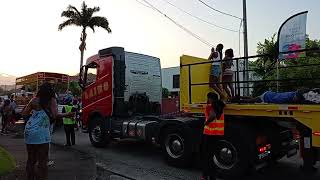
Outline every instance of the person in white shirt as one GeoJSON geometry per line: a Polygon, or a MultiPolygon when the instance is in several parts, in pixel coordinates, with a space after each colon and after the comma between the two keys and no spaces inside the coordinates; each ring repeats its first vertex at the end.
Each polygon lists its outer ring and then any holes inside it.
{"type": "Polygon", "coordinates": [[[223,88],[227,94],[228,96],[228,98],[232,99],[234,96],[235,95],[234,90],[233,83],[231,83],[233,80],[233,76],[234,72],[232,71],[233,61],[234,60],[232,60],[234,56],[233,49],[227,49],[225,52],[225,56],[224,60],[222,64],[223,70],[222,76],[223,88]]]}
{"type": "Polygon", "coordinates": [[[216,52],[214,48],[211,49],[211,53],[208,59],[209,60],[213,61],[212,64],[211,68],[209,81],[210,85],[209,86],[215,90],[220,96],[220,98],[222,98],[224,97],[222,88],[221,87],[219,83],[220,83],[220,78],[222,71],[222,62],[221,64],[222,56],[223,44],[218,44],[216,47],[216,52]]]}

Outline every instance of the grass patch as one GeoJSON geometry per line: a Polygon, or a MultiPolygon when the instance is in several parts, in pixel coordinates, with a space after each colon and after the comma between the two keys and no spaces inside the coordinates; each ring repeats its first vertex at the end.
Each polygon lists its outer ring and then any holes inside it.
{"type": "Polygon", "coordinates": [[[0,175],[3,175],[8,173],[14,170],[16,166],[16,163],[12,155],[4,149],[1,146],[0,148],[0,175]]]}

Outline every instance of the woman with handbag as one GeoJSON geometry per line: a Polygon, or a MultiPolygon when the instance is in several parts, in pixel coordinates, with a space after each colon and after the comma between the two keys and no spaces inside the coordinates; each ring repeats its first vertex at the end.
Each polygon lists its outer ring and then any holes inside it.
{"type": "Polygon", "coordinates": [[[42,180],[48,179],[48,169],[47,165],[49,144],[51,140],[50,131],[50,122],[53,122],[55,119],[63,117],[73,117],[75,113],[68,113],[58,114],[57,105],[55,98],[55,94],[52,86],[50,83],[44,82],[40,87],[36,97],[31,100],[24,109],[22,113],[23,116],[27,116],[30,114],[32,114],[26,124],[25,129],[25,142],[27,147],[28,157],[26,168],[28,180],[33,180],[37,179],[42,180]],[[35,170],[35,164],[38,164],[38,166],[35,170]]]}

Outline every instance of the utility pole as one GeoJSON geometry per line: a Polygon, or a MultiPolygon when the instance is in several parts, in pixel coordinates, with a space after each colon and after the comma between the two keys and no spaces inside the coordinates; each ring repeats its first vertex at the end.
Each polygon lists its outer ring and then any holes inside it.
{"type": "MultiPolygon", "coordinates": [[[[248,57],[248,47],[247,30],[247,19],[246,4],[246,0],[243,0],[243,31],[244,49],[244,57],[248,57]]],[[[243,79],[244,81],[248,81],[249,79],[249,75],[247,69],[248,71],[248,58],[246,58],[244,59],[243,68],[243,79]]],[[[243,83],[243,86],[246,88],[243,88],[243,92],[245,96],[248,96],[249,94],[249,88],[248,90],[249,83],[243,83]]]]}

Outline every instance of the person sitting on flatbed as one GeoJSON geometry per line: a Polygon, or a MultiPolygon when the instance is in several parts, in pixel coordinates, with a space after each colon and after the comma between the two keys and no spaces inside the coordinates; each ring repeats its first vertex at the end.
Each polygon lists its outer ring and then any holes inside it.
{"type": "Polygon", "coordinates": [[[234,99],[233,102],[248,103],[267,103],[280,104],[284,104],[288,103],[288,104],[292,103],[296,104],[297,103],[301,103],[305,102],[304,94],[308,91],[304,89],[300,89],[300,90],[288,92],[279,92],[281,93],[271,91],[267,91],[263,93],[263,94],[259,96],[254,98],[246,97],[238,97],[238,100],[234,99]]]}

